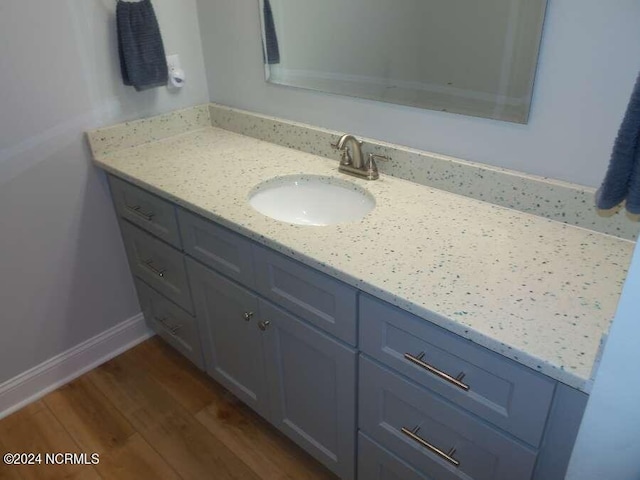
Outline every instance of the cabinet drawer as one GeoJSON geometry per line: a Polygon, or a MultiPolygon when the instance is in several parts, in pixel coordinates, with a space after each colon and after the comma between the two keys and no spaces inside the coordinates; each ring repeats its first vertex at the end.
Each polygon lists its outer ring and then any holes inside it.
{"type": "Polygon", "coordinates": [[[134,226],[126,221],[122,221],[121,226],[125,247],[131,268],[135,276],[143,280],[158,291],[191,313],[193,309],[183,254],[177,250],[134,226]]]}
{"type": "Polygon", "coordinates": [[[555,382],[484,348],[476,345],[395,307],[363,294],[360,299],[360,349],[368,355],[397,370],[403,374],[534,446],[540,443],[553,395],[555,382]],[[461,384],[451,382],[462,373],[461,384]],[[439,372],[447,374],[452,379],[442,376],[439,372]]]}
{"type": "Polygon", "coordinates": [[[360,433],[358,439],[358,480],[435,480],[434,477],[428,477],[423,475],[394,455],[371,440],[365,435],[360,433]]]}
{"type": "Polygon", "coordinates": [[[440,480],[530,480],[536,458],[535,451],[521,444],[450,403],[441,397],[405,379],[371,360],[360,357],[359,424],[361,430],[376,441],[422,472],[440,480]]]}
{"type": "Polygon", "coordinates": [[[147,324],[169,344],[181,353],[199,368],[204,370],[204,364],[196,319],[179,307],[163,297],[139,279],[135,280],[139,298],[147,324]]]}
{"type": "Polygon", "coordinates": [[[180,238],[175,207],[170,203],[142,189],[113,176],[109,176],[112,194],[116,210],[121,217],[142,228],[163,240],[181,249],[180,238]]]}
{"type": "Polygon", "coordinates": [[[247,239],[203,218],[179,208],[178,215],[185,252],[221,273],[251,288],[254,284],[253,264],[251,246],[251,242],[247,239]]]}
{"type": "Polygon", "coordinates": [[[256,288],[260,293],[316,326],[352,345],[356,345],[356,311],[357,291],[350,287],[328,276],[262,247],[254,245],[254,254],[256,274],[256,288]]]}

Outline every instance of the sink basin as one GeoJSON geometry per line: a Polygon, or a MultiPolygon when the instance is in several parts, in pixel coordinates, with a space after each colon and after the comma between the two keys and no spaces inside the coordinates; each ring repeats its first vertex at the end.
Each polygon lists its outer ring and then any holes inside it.
{"type": "Polygon", "coordinates": [[[364,189],[353,183],[330,177],[307,175],[294,175],[270,179],[256,186],[249,195],[249,202],[254,209],[267,216],[284,222],[301,225],[318,226],[324,226],[354,221],[361,219],[375,207],[375,198],[364,189]]]}

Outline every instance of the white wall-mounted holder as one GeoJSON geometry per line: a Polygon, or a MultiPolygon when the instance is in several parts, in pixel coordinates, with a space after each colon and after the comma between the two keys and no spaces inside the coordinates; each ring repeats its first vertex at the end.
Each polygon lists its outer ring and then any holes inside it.
{"type": "Polygon", "coordinates": [[[167,56],[168,76],[168,88],[175,90],[179,89],[183,87],[185,83],[185,72],[181,67],[179,55],[176,54],[167,56]]]}

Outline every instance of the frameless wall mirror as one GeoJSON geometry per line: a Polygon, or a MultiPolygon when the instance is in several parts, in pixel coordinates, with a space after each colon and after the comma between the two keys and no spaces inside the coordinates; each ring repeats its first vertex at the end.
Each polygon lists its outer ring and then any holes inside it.
{"type": "Polygon", "coordinates": [[[545,0],[259,0],[263,29],[263,43],[267,82],[418,107],[521,123],[527,123],[530,106],[546,4],[545,0]]]}

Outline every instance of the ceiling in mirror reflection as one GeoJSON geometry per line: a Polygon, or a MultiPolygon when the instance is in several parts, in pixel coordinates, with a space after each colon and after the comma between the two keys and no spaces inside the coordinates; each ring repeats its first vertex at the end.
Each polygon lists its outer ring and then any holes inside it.
{"type": "Polygon", "coordinates": [[[423,108],[526,124],[529,113],[546,4],[546,0],[358,0],[260,0],[266,79],[272,83],[423,108]]]}

